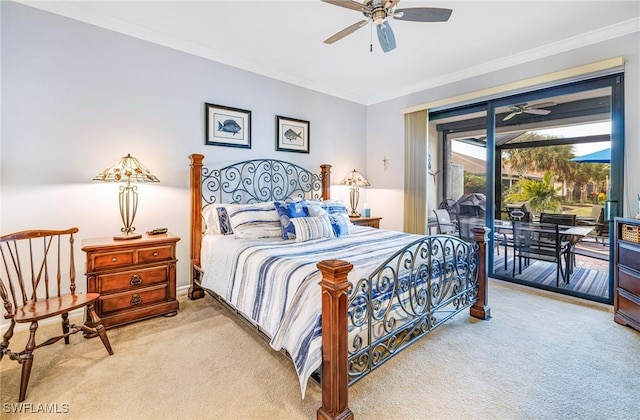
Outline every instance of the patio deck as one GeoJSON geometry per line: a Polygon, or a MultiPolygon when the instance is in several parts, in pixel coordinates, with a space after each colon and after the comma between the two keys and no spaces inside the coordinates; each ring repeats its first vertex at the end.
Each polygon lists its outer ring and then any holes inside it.
{"type": "Polygon", "coordinates": [[[532,261],[528,267],[523,267],[522,274],[516,273],[515,277],[512,276],[513,248],[507,247],[507,268],[505,271],[504,248],[500,248],[500,255],[497,254],[498,250],[494,249],[494,273],[505,278],[513,278],[516,282],[524,284],[541,285],[547,289],[560,291],[564,290],[587,295],[600,299],[609,299],[609,274],[608,245],[596,242],[591,237],[579,242],[577,246],[578,252],[575,256],[575,267],[569,283],[560,283],[559,287],[555,288],[555,263],[543,261],[532,261]]]}

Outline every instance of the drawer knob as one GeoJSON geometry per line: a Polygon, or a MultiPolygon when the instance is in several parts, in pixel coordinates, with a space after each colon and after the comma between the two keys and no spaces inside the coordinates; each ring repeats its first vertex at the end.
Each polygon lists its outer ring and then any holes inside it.
{"type": "Polygon", "coordinates": [[[158,252],[153,252],[152,256],[153,254],[153,257],[157,257],[159,255],[158,252]]]}
{"type": "Polygon", "coordinates": [[[131,278],[130,280],[130,284],[133,285],[138,285],[142,283],[142,279],[138,274],[134,274],[131,278]]]}
{"type": "Polygon", "coordinates": [[[117,260],[117,257],[112,257],[111,261],[113,262],[117,262],[118,258],[117,260]]]}
{"type": "Polygon", "coordinates": [[[139,304],[142,303],[142,299],[138,294],[134,294],[131,298],[130,303],[131,306],[134,306],[139,304]]]}

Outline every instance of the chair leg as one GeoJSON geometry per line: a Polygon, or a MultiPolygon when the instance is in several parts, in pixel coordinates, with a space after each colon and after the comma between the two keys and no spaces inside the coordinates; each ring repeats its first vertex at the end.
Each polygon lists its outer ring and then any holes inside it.
{"type": "Polygon", "coordinates": [[[113,351],[107,336],[106,330],[102,324],[100,319],[95,310],[93,305],[88,305],[87,309],[92,322],[102,342],[109,354],[109,355],[113,355],[113,351]]]}
{"type": "Polygon", "coordinates": [[[33,351],[36,347],[35,338],[35,334],[38,327],[37,321],[33,321],[30,326],[30,334],[24,353],[20,359],[22,366],[21,379],[19,395],[19,402],[23,402],[25,398],[30,376],[30,374],[33,362],[33,351]]]}
{"type": "MultiPolygon", "coordinates": [[[[69,334],[70,326],[68,318],[68,313],[63,313],[62,316],[62,329],[63,335],[69,334]]],[[[69,336],[65,336],[64,340],[66,345],[70,343],[69,336]]]]}
{"type": "Polygon", "coordinates": [[[3,337],[3,341],[0,345],[0,360],[1,360],[8,349],[9,343],[13,335],[15,325],[15,321],[12,319],[9,327],[5,333],[3,337]]]}

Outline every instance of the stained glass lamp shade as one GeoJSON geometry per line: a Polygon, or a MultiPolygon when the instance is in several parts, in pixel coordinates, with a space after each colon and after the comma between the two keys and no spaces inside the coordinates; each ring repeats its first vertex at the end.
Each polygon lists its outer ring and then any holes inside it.
{"type": "Polygon", "coordinates": [[[119,205],[122,221],[124,226],[121,230],[122,234],[114,236],[115,240],[137,239],[141,238],[142,234],[136,234],[133,224],[137,210],[138,200],[137,186],[130,184],[141,182],[160,182],[158,178],[154,175],[137,159],[129,154],[119,161],[94,177],[93,181],[114,182],[120,182],[127,183],[119,187],[119,205]]]}
{"type": "Polygon", "coordinates": [[[340,185],[346,185],[350,186],[350,201],[351,209],[350,216],[359,216],[359,213],[357,212],[357,208],[359,200],[359,187],[370,186],[370,184],[363,175],[362,175],[354,169],[348,176],[341,181],[340,185]]]}

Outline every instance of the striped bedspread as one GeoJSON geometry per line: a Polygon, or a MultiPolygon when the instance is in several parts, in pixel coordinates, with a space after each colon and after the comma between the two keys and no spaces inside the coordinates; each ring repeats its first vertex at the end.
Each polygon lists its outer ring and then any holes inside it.
{"type": "Polygon", "coordinates": [[[202,279],[202,286],[215,292],[244,315],[262,328],[269,337],[271,346],[277,350],[285,349],[292,356],[299,379],[303,399],[309,376],[321,365],[321,289],[319,285],[321,274],[315,264],[327,259],[342,259],[355,265],[348,278],[353,283],[368,275],[391,255],[421,236],[351,225],[349,235],[341,238],[323,239],[297,243],[291,240],[273,239],[242,240],[220,235],[203,263],[205,273],[202,279]]]}

